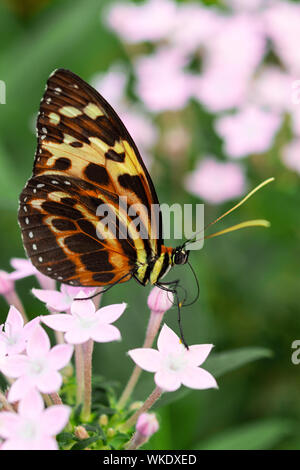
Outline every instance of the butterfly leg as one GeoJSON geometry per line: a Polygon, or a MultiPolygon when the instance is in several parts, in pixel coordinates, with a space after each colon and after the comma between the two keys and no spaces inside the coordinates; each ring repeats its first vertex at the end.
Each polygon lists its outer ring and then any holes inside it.
{"type": "Polygon", "coordinates": [[[175,280],[167,283],[159,284],[161,283],[156,283],[155,285],[161,289],[165,291],[170,292],[175,296],[175,299],[178,311],[178,322],[180,333],[180,338],[186,349],[190,349],[184,337],[181,319],[181,308],[182,304],[179,300],[177,289],[179,284],[179,280],[175,280]]]}

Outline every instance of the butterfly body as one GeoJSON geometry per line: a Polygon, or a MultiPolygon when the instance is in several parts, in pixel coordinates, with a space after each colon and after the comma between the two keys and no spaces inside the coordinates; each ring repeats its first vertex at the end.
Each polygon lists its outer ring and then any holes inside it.
{"type": "Polygon", "coordinates": [[[25,249],[35,267],[44,274],[65,284],[87,286],[105,286],[127,281],[133,277],[142,285],[157,284],[174,264],[185,264],[188,254],[181,246],[175,249],[164,245],[162,237],[162,225],[158,199],[151,179],[136,146],[121,120],[101,95],[79,77],[68,70],[58,69],[49,77],[37,121],[37,134],[38,142],[32,176],[21,193],[18,217],[25,249]],[[116,229],[117,237],[105,228],[99,207],[109,207],[109,217],[113,222],[112,227],[116,229]],[[139,220],[145,236],[140,236],[129,210],[138,205],[139,220]],[[150,217],[153,207],[158,208],[155,218],[150,217]],[[126,208],[119,202],[126,200],[126,208]]]}

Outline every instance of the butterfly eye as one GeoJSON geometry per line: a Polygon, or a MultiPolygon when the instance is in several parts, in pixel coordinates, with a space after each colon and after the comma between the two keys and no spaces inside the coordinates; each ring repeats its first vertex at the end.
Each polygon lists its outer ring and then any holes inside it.
{"type": "Polygon", "coordinates": [[[173,256],[173,263],[179,265],[185,264],[186,263],[188,258],[188,254],[186,251],[182,250],[176,250],[173,256]]]}

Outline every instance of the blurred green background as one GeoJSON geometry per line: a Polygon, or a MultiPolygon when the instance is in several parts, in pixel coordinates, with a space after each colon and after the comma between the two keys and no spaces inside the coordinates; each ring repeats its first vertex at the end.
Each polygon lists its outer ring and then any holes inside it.
{"type": "MultiPolygon", "coordinates": [[[[270,229],[250,229],[207,241],[202,251],[192,253],[191,260],[200,284],[200,297],[196,304],[182,311],[185,335],[189,343],[214,343],[216,353],[238,348],[259,347],[270,349],[274,356],[253,362],[218,379],[219,391],[190,391],[160,409],[160,429],[147,446],[153,449],[243,448],[300,448],[300,367],[291,363],[291,343],[300,336],[299,298],[300,223],[299,218],[300,196],[299,176],[284,167],[279,158],[279,145],[275,144],[264,158],[249,157],[247,176],[251,188],[266,178],[274,176],[276,181],[259,193],[229,219],[219,224],[218,229],[251,218],[268,218],[272,225],[270,229]]],[[[17,217],[18,196],[31,172],[36,141],[32,128],[47,78],[54,68],[66,67],[88,81],[95,73],[104,72],[116,60],[128,61],[125,48],[114,34],[105,29],[100,20],[100,10],[107,2],[97,0],[15,1],[0,2],[0,79],[7,83],[6,105],[0,105],[0,268],[11,271],[9,263],[12,257],[24,257],[17,217]]],[[[116,287],[104,297],[104,303],[127,301],[128,309],[118,323],[123,338],[123,342],[97,346],[94,358],[94,367],[99,373],[119,382],[121,391],[132,369],[132,364],[125,352],[142,344],[149,313],[146,304],[148,289],[131,282],[116,287]]],[[[158,150],[151,171],[161,202],[200,202],[185,191],[181,183],[182,172],[191,169],[198,152],[222,153],[221,142],[212,131],[211,116],[193,101],[190,106],[193,143],[186,156],[172,161],[158,150]]],[[[18,291],[31,317],[45,312],[44,306],[30,294],[30,289],[38,284],[31,276],[17,284],[18,291]]],[[[153,375],[145,373],[135,393],[136,399],[144,399],[153,386],[153,375]]],[[[233,205],[228,203],[217,206],[206,205],[206,221],[212,220],[233,205]]],[[[177,267],[174,276],[181,278],[184,285],[191,285],[190,271],[185,267],[177,267]]],[[[175,309],[167,313],[166,322],[178,332],[175,309]]],[[[6,317],[8,307],[0,297],[0,321],[6,317]]],[[[276,139],[284,140],[288,131],[283,127],[276,139]]],[[[168,400],[177,396],[169,394],[168,400]]]]}

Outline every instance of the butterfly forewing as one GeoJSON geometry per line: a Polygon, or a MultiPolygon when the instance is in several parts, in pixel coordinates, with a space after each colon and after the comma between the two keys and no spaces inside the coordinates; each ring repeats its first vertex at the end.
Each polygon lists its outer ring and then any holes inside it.
{"type": "Polygon", "coordinates": [[[34,165],[33,175],[21,194],[19,216],[25,248],[34,265],[45,274],[66,283],[82,285],[103,285],[115,283],[121,278],[123,282],[131,277],[137,264],[146,263],[147,259],[160,255],[162,243],[160,233],[161,219],[150,219],[152,204],[159,204],[152,182],[135,145],[125,127],[112,108],[95,90],[73,73],[60,69],[50,76],[41,104],[37,122],[38,144],[34,165]],[[135,204],[141,207],[139,215],[148,237],[131,237],[132,233],[128,229],[131,221],[127,211],[119,208],[119,196],[127,198],[127,208],[135,204]],[[110,205],[118,236],[100,239],[96,230],[102,230],[101,219],[96,213],[100,204],[110,205]]]}

